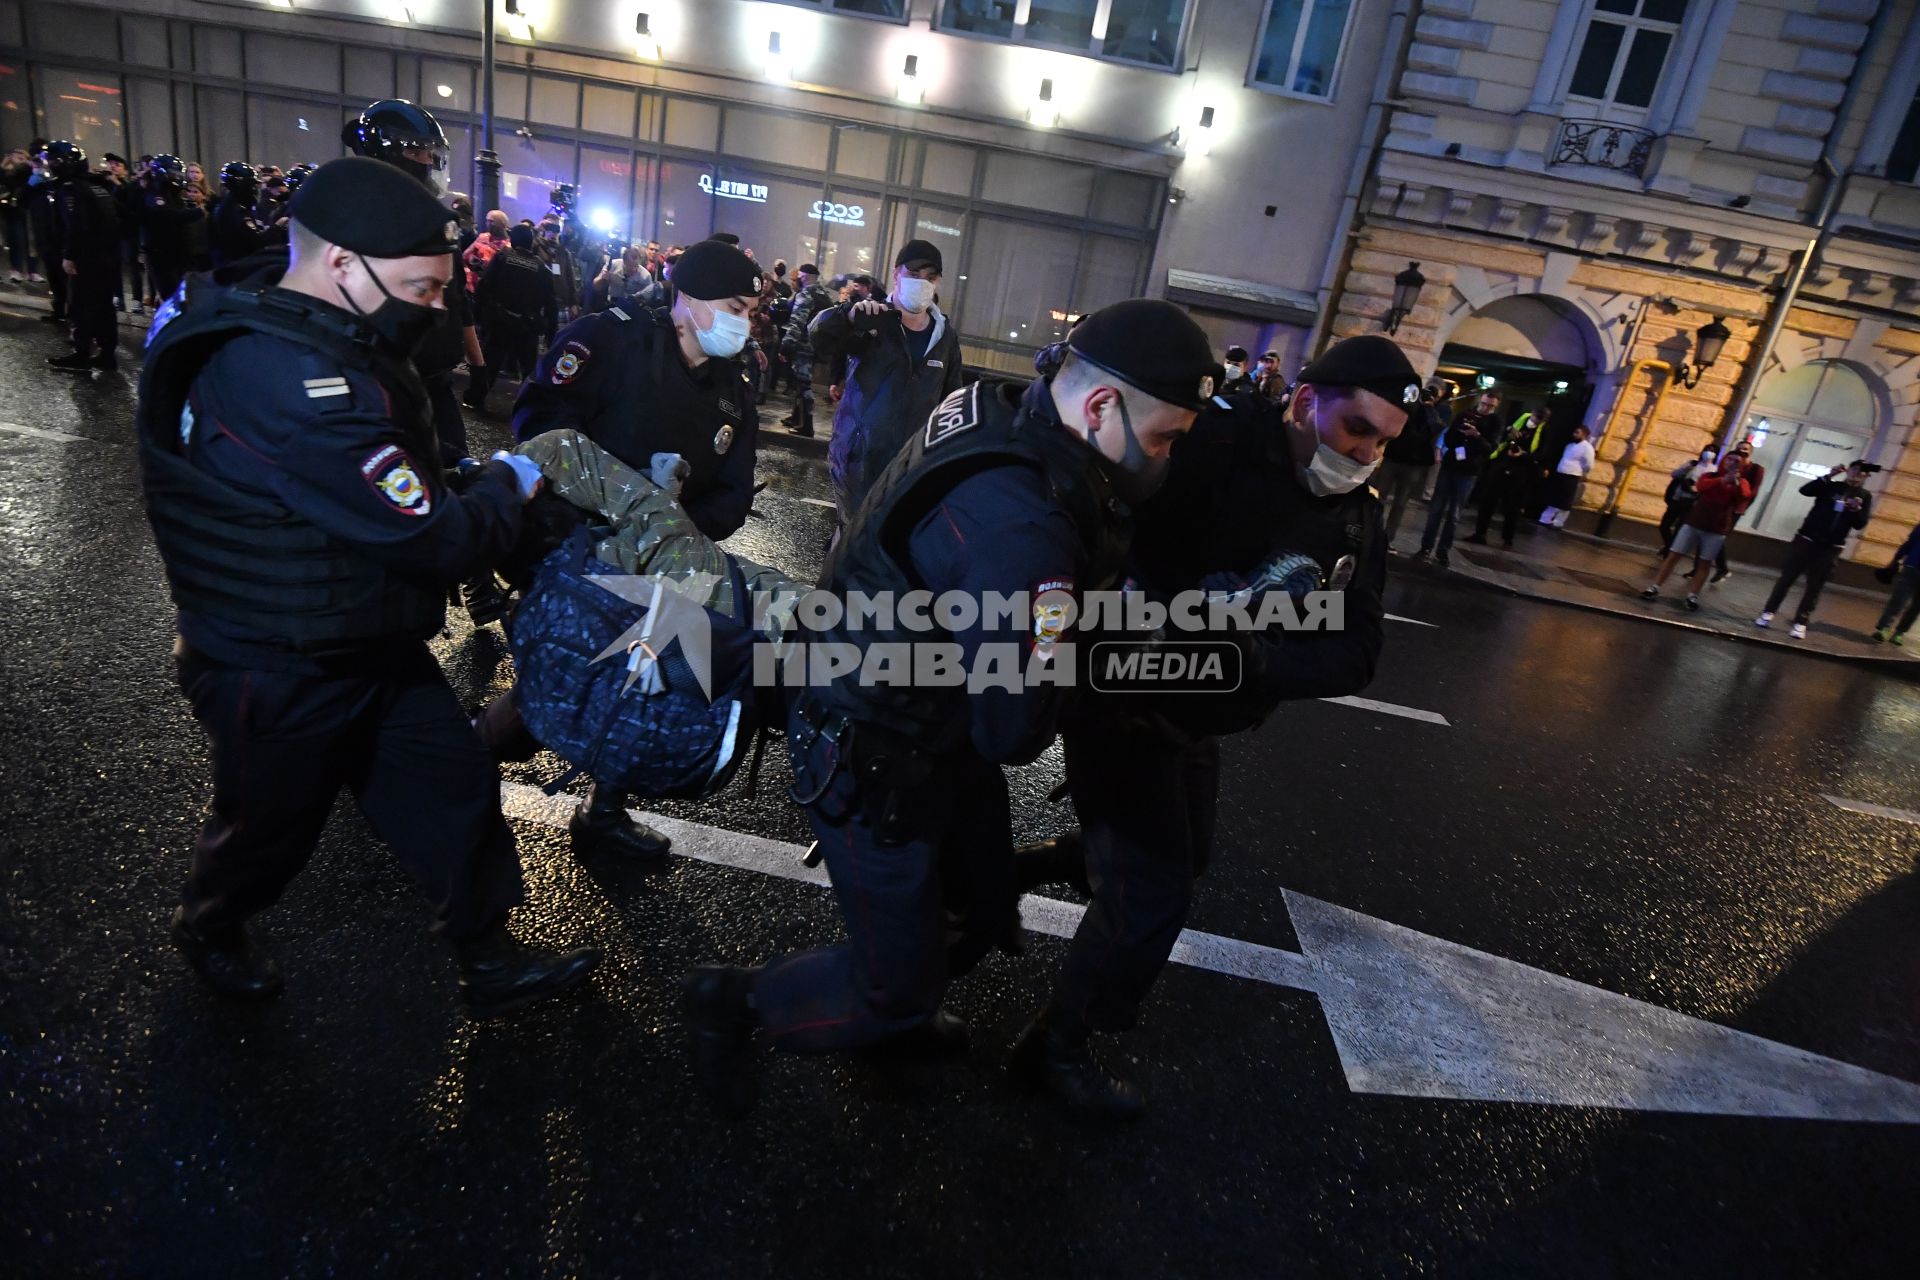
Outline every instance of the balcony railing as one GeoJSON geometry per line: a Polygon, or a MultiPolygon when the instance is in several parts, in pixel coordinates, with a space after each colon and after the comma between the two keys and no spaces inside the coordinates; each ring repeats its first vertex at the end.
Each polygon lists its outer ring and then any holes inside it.
{"type": "Polygon", "coordinates": [[[1649,130],[1597,120],[1564,119],[1561,123],[1548,162],[1549,166],[1574,165],[1597,167],[1643,176],[1656,135],[1649,130]]]}

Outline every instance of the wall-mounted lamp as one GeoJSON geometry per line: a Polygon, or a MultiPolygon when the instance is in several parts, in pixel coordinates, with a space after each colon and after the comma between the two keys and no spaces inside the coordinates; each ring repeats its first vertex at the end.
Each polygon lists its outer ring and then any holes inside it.
{"type": "Polygon", "coordinates": [[[1723,317],[1715,316],[1710,322],[1696,330],[1695,363],[1682,362],[1676,367],[1675,377],[1684,386],[1690,389],[1696,387],[1704,372],[1716,362],[1732,332],[1722,323],[1723,317]]]}
{"type": "Polygon", "coordinates": [[[1215,108],[1211,106],[1202,108],[1189,150],[1190,155],[1205,156],[1210,154],[1213,139],[1215,108]]]}
{"type": "Polygon", "coordinates": [[[651,30],[649,14],[645,11],[637,13],[635,23],[635,52],[637,57],[650,61],[658,60],[660,52],[658,42],[651,30]]]}
{"type": "Polygon", "coordinates": [[[910,54],[905,57],[897,88],[897,95],[900,101],[917,104],[923,100],[924,90],[919,78],[919,59],[917,54],[910,54]]]}
{"type": "Polygon", "coordinates": [[[1053,79],[1044,77],[1040,82],[1036,96],[1029,109],[1028,116],[1030,122],[1040,127],[1051,127],[1058,122],[1058,112],[1053,102],[1053,79]]]}
{"type": "Polygon", "coordinates": [[[390,20],[409,25],[415,21],[412,4],[400,2],[393,2],[386,5],[387,14],[390,20]]]}
{"type": "Polygon", "coordinates": [[[782,33],[776,30],[769,32],[765,70],[768,79],[784,82],[790,78],[790,71],[784,50],[782,33]]]}
{"type": "Polygon", "coordinates": [[[511,37],[517,40],[528,41],[532,39],[532,15],[530,11],[530,0],[503,0],[508,30],[511,37]]]}
{"type": "Polygon", "coordinates": [[[1398,325],[1408,316],[1418,303],[1419,295],[1426,282],[1425,277],[1418,271],[1418,262],[1410,262],[1409,267],[1394,277],[1393,305],[1385,317],[1384,326],[1388,334],[1397,333],[1398,325]]]}

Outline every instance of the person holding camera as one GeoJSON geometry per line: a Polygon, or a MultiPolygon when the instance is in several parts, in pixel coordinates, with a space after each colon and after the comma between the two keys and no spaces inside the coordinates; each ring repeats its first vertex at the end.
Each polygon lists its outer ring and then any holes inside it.
{"type": "Polygon", "coordinates": [[[1695,612],[1699,607],[1699,591],[1734,522],[1736,512],[1752,499],[1753,485],[1745,455],[1729,453],[1715,473],[1699,477],[1694,484],[1694,500],[1670,548],[1665,554],[1651,584],[1641,592],[1641,598],[1650,600],[1658,597],[1661,587],[1682,559],[1691,555],[1696,561],[1688,580],[1687,609],[1695,612]]]}
{"type": "Polygon", "coordinates": [[[829,469],[841,524],[845,525],[883,469],[946,396],[961,386],[961,359],[958,335],[935,303],[943,265],[939,249],[928,241],[912,240],[896,256],[889,301],[868,299],[841,303],[818,314],[809,325],[809,338],[816,356],[832,360],[843,356],[847,363],[829,451],[829,469]]]}
{"type": "Polygon", "coordinates": [[[1815,500],[1789,547],[1780,574],[1755,625],[1767,629],[1792,586],[1804,574],[1807,580],[1788,636],[1803,639],[1822,590],[1848,536],[1867,525],[1871,514],[1871,495],[1863,489],[1867,476],[1882,469],[1879,465],[1859,460],[1842,467],[1837,465],[1824,477],[1815,479],[1802,486],[1800,493],[1815,500]]]}
{"type": "Polygon", "coordinates": [[[1496,514],[1502,519],[1502,547],[1511,550],[1522,509],[1531,487],[1535,462],[1523,436],[1511,433],[1493,460],[1482,481],[1481,502],[1476,520],[1475,532],[1466,541],[1481,545],[1487,544],[1487,532],[1496,514]]]}

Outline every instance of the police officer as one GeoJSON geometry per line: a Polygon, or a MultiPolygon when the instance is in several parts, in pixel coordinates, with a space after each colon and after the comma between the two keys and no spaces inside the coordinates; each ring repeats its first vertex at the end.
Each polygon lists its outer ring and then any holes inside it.
{"type": "Polygon", "coordinates": [[[256,216],[254,210],[260,194],[260,180],[253,166],[243,161],[232,161],[219,171],[223,194],[214,205],[210,230],[211,258],[216,269],[244,259],[272,246],[286,243],[288,233],[284,213],[268,224],[256,216]]]}
{"type": "Polygon", "coordinates": [[[179,157],[160,153],[150,158],[144,180],[144,194],[141,215],[142,238],[149,275],[156,296],[162,303],[176,292],[189,266],[192,253],[193,224],[203,221],[206,213],[185,196],[186,169],[179,157]]]}
{"type": "MultiPolygon", "coordinates": [[[[844,944],[775,960],[759,971],[718,967],[695,970],[685,994],[696,1069],[716,1105],[731,1111],[751,1100],[750,1040],[756,1021],[780,1049],[811,1052],[849,1049],[904,1035],[936,1051],[963,1047],[966,1029],[938,1010],[944,988],[997,943],[1018,946],[1007,787],[1000,765],[1032,761],[1053,740],[1059,688],[863,683],[856,672],[798,690],[788,727],[797,801],[804,804],[830,871],[848,937],[844,944]]],[[[912,588],[973,598],[1030,596],[1032,619],[984,611],[931,640],[957,645],[963,669],[1016,652],[1025,671],[1073,661],[1054,602],[1107,585],[1118,571],[1128,538],[1127,505],[1158,483],[1168,451],[1213,388],[1215,366],[1204,334],[1186,314],[1166,302],[1133,299],[1095,313],[1073,332],[1071,349],[1058,372],[1023,389],[977,383],[951,395],[883,472],[828,560],[821,585],[833,595],[899,599],[912,588]]],[[[913,647],[903,607],[889,626],[869,614],[849,615],[812,638],[868,655],[879,645],[913,647]]]]}
{"type": "Polygon", "coordinates": [[[890,299],[842,303],[818,313],[808,328],[815,354],[831,359],[844,357],[848,362],[844,391],[834,413],[834,430],[829,450],[829,470],[843,526],[874,479],[941,401],[960,385],[962,369],[958,335],[934,302],[943,267],[940,249],[925,240],[906,243],[896,257],[890,299]]]}
{"type": "MultiPolygon", "coordinates": [[[[429,395],[443,463],[451,465],[468,454],[467,428],[452,381],[453,373],[464,358],[474,379],[485,379],[485,362],[475,326],[464,272],[457,267],[445,297],[445,308],[411,355],[429,395]]],[[[449,143],[432,113],[410,102],[398,99],[375,101],[342,127],[342,141],[353,154],[392,164],[424,185],[436,198],[445,195],[449,143]]],[[[296,194],[309,166],[297,166],[288,176],[288,190],[296,194]]]]}
{"type": "Polygon", "coordinates": [[[57,370],[86,373],[115,371],[118,330],[115,300],[119,285],[120,239],[117,208],[112,183],[105,176],[88,171],[86,153],[68,140],[50,141],[42,152],[48,174],[55,183],[55,211],[59,226],[60,268],[68,284],[68,313],[73,353],[49,358],[47,364],[57,370]]]}
{"type": "Polygon", "coordinates": [[[476,397],[483,402],[493,378],[503,370],[523,380],[533,372],[538,359],[540,338],[553,332],[557,310],[554,276],[534,250],[534,228],[519,224],[509,230],[509,247],[493,256],[482,275],[473,300],[485,335],[486,374],[475,378],[476,397]]]}
{"type": "Polygon", "coordinates": [[[308,859],[342,787],[433,900],[435,931],[453,944],[468,1012],[486,1018],[580,983],[598,958],[588,949],[556,954],[523,949],[503,924],[523,893],[514,840],[501,812],[497,773],[424,641],[443,625],[445,585],[505,552],[520,531],[521,505],[539,485],[537,468],[499,453],[462,494],[441,483],[424,393],[406,355],[437,312],[451,267],[446,211],[417,183],[374,161],[347,157],[318,170],[293,203],[291,265],[267,267],[238,285],[193,290],[159,318],[143,374],[137,427],[149,513],[179,615],[178,678],[212,744],[214,798],[172,926],[173,940],[215,989],[232,996],[270,997],[282,986],[278,965],[251,945],[244,921],[274,901],[308,859]]]}
{"type": "MultiPolygon", "coordinates": [[[[553,429],[576,429],[623,462],[645,473],[655,453],[679,453],[690,466],[679,501],[700,532],[718,542],[744,525],[753,497],[757,420],[750,407],[748,376],[739,360],[749,332],[748,316],[762,288],[759,267],[736,247],[711,239],[686,248],[674,267],[668,307],[655,311],[611,307],[585,316],[562,330],[517,398],[514,417],[515,438],[524,441],[553,429]]],[[[624,795],[598,785],[591,787],[569,824],[576,852],[657,859],[667,851],[668,839],[629,816],[624,795]]]]}
{"type": "Polygon", "coordinates": [[[1246,348],[1236,345],[1228,347],[1224,355],[1225,382],[1220,390],[1223,395],[1234,395],[1258,390],[1257,382],[1249,369],[1250,356],[1246,348]]]}
{"type": "Polygon", "coordinates": [[[812,419],[815,400],[812,379],[815,354],[810,334],[810,325],[815,315],[834,305],[834,298],[820,282],[818,267],[812,263],[800,265],[795,274],[797,284],[780,350],[781,357],[788,363],[793,380],[798,387],[798,395],[791,413],[782,422],[797,435],[810,438],[815,434],[812,419]]]}
{"type": "Polygon", "coordinates": [[[1231,637],[1243,652],[1238,689],[1173,695],[1115,693],[1082,700],[1062,734],[1068,784],[1081,826],[1075,835],[1022,850],[1017,858],[1021,887],[1083,877],[1093,899],[1076,931],[1051,1000],[1015,1046],[1014,1069],[1076,1110],[1121,1117],[1140,1115],[1145,1100],[1136,1086],[1113,1076],[1090,1051],[1092,1033],[1128,1030],[1186,921],[1194,878],[1204,870],[1212,849],[1219,770],[1217,735],[1257,725],[1281,700],[1351,695],[1371,681],[1383,640],[1386,545],[1380,500],[1365,483],[1419,398],[1419,380],[1398,347],[1372,334],[1339,342],[1304,371],[1285,411],[1254,391],[1218,397],[1173,452],[1166,488],[1140,508],[1130,569],[1150,593],[1338,590],[1344,592],[1344,626],[1339,630],[1242,632],[1231,637]]]}

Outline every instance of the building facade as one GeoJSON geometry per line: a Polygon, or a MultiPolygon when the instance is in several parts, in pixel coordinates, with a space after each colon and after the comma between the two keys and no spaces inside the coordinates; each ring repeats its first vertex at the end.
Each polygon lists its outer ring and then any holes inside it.
{"type": "Polygon", "coordinates": [[[1393,302],[1394,277],[1414,263],[1426,282],[1396,338],[1450,378],[1508,387],[1512,402],[1544,402],[1592,427],[1601,459],[1582,495],[1583,508],[1636,521],[1658,521],[1669,470],[1707,446],[1751,436],[1768,477],[1744,526],[1758,539],[1789,539],[1806,507],[1797,487],[1835,464],[1863,457],[1879,464],[1874,518],[1846,555],[1881,564],[1920,519],[1920,185],[1920,28],[1913,0],[1426,0],[1420,6],[1331,305],[1334,335],[1377,331],[1393,302]],[[1716,360],[1703,369],[1700,331],[1719,319],[1730,334],[1716,360]]]}
{"type": "MultiPolygon", "coordinates": [[[[1028,370],[1033,350],[1063,335],[1067,317],[1134,294],[1170,295],[1190,306],[1219,342],[1276,349],[1296,367],[1325,326],[1330,253],[1353,215],[1364,175],[1354,169],[1401,26],[1387,0],[520,0],[493,0],[498,27],[494,112],[504,208],[515,218],[540,215],[556,182],[578,183],[582,215],[614,237],[687,243],[720,229],[736,233],[764,259],[815,260],[828,273],[884,270],[898,246],[916,236],[939,244],[948,263],[941,296],[977,369],[1028,370]]],[[[0,145],[23,146],[31,136],[70,136],[96,154],[170,151],[214,168],[236,157],[287,165],[337,156],[340,121],[371,99],[399,96],[427,104],[449,130],[455,187],[471,191],[485,87],[481,77],[481,0],[0,0],[0,145]]]]}

